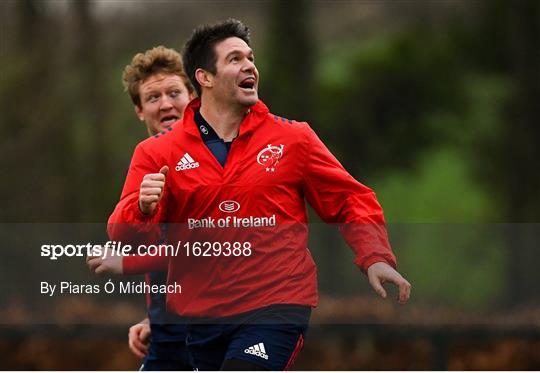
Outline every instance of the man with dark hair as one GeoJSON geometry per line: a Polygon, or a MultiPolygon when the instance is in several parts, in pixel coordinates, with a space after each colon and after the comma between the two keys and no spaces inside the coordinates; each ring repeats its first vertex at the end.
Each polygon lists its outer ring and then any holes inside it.
{"type": "Polygon", "coordinates": [[[185,72],[190,79],[198,95],[201,95],[201,86],[195,77],[195,73],[198,68],[203,69],[215,75],[217,73],[216,66],[217,58],[214,47],[218,42],[230,37],[235,37],[244,41],[246,45],[250,45],[250,38],[249,29],[239,21],[234,20],[230,20],[218,25],[212,26],[208,25],[204,25],[196,29],[191,38],[185,43],[183,54],[183,61],[185,68],[185,72]]]}
{"type": "Polygon", "coordinates": [[[210,26],[203,26],[196,29],[183,50],[184,68],[201,98],[189,103],[181,123],[159,136],[145,141],[137,146],[119,204],[109,221],[108,231],[112,240],[144,239],[151,242],[159,235],[158,224],[165,222],[182,226],[168,231],[169,242],[181,249],[166,261],[130,256],[116,272],[131,274],[162,266],[168,262],[169,282],[182,283],[182,294],[167,294],[167,308],[189,318],[187,343],[192,365],[199,370],[281,370],[290,368],[302,346],[312,308],[317,305],[316,267],[307,248],[307,226],[306,199],[325,222],[338,224],[340,231],[356,255],[355,262],[367,275],[370,283],[377,293],[386,298],[382,283],[391,282],[399,287],[399,303],[406,303],[410,294],[410,284],[395,270],[396,262],[388,242],[383,213],[372,190],[356,181],[341,165],[319,139],[307,123],[289,120],[273,115],[257,96],[259,74],[255,64],[247,27],[237,20],[229,20],[210,26]]]}

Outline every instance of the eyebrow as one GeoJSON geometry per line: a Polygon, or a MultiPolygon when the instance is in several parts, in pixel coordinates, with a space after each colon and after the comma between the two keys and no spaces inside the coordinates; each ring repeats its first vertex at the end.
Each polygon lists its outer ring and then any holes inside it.
{"type": "MultiPolygon", "coordinates": [[[[166,91],[167,90],[176,89],[181,90],[188,89],[180,85],[171,84],[164,87],[166,91]]],[[[147,91],[142,93],[143,96],[146,96],[154,94],[159,94],[160,92],[160,91],[154,88],[151,88],[151,89],[147,91]]]]}
{"type": "MultiPolygon", "coordinates": [[[[244,51],[240,49],[234,49],[225,56],[225,59],[228,59],[231,55],[238,54],[244,54],[244,51]]],[[[252,49],[250,47],[248,54],[249,55],[253,56],[254,54],[252,49]]]]}

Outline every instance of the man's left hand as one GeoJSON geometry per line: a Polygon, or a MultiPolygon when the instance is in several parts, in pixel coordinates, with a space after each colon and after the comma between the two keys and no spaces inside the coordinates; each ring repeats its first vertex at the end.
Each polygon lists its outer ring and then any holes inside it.
{"type": "Polygon", "coordinates": [[[376,262],[367,269],[367,274],[369,282],[373,288],[382,298],[386,298],[387,295],[386,291],[382,285],[386,282],[394,283],[399,289],[398,301],[400,304],[404,304],[409,300],[411,289],[411,284],[406,280],[394,269],[386,263],[382,262],[376,262]]]}

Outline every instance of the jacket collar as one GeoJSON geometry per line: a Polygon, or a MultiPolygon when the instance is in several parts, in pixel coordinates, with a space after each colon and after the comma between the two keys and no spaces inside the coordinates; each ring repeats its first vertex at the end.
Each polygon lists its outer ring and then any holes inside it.
{"type": "MultiPolygon", "coordinates": [[[[249,110],[241,124],[238,137],[242,136],[254,130],[265,118],[269,112],[268,108],[260,99],[257,103],[251,106],[249,110]]],[[[194,136],[201,137],[194,118],[195,112],[199,110],[201,105],[200,98],[196,98],[187,105],[185,110],[183,120],[182,122],[184,130],[188,133],[194,136]]]]}

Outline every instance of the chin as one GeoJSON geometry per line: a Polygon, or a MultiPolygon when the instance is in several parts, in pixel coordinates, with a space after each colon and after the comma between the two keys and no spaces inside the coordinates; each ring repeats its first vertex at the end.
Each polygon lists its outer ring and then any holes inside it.
{"type": "Polygon", "coordinates": [[[255,97],[242,99],[239,103],[243,106],[248,107],[250,107],[254,105],[258,102],[258,98],[256,95],[255,97]]]}
{"type": "Polygon", "coordinates": [[[153,135],[154,135],[158,134],[166,129],[167,128],[161,125],[157,125],[155,126],[154,126],[149,129],[152,134],[153,135]]]}

